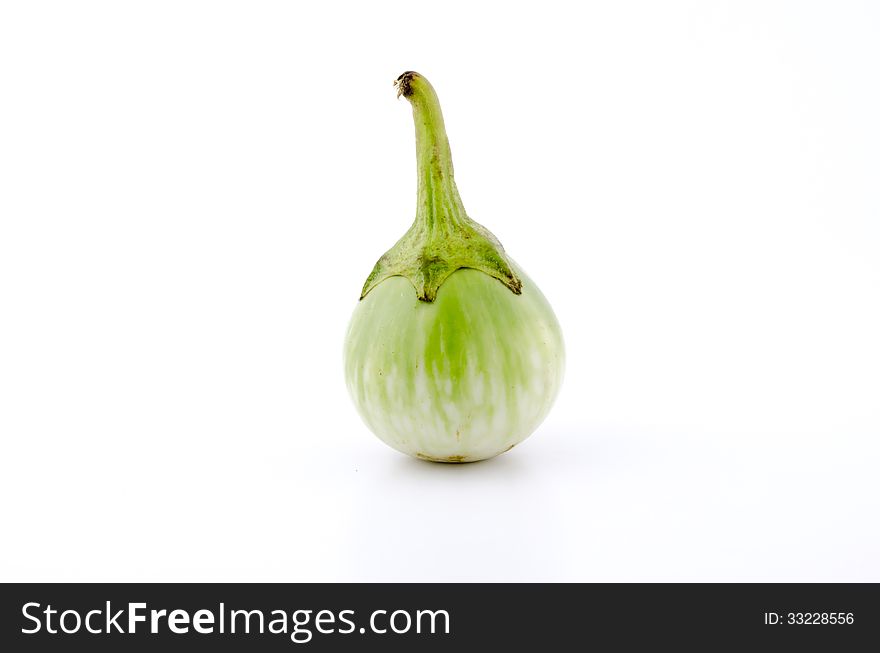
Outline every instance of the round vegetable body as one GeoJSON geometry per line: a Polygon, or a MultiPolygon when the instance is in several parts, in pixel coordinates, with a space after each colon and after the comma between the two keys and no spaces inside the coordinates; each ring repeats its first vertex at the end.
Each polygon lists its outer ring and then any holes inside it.
{"type": "Polygon", "coordinates": [[[539,289],[508,256],[493,233],[467,216],[455,184],[451,155],[439,102],[432,86],[419,74],[407,71],[396,80],[397,92],[411,103],[415,126],[418,181],[416,217],[410,229],[379,259],[365,282],[348,331],[344,349],[346,382],[357,409],[369,428],[387,444],[405,453],[427,460],[447,462],[472,462],[500,454],[528,437],[546,416],[560,388],[564,365],[563,340],[555,315],[539,289]]]}
{"type": "Polygon", "coordinates": [[[564,352],[560,327],[548,302],[529,278],[516,268],[522,282],[522,294],[516,295],[495,279],[476,269],[459,269],[446,280],[433,303],[419,302],[411,284],[402,277],[390,277],[377,286],[357,305],[345,342],[345,371],[349,391],[364,422],[385,443],[406,454],[433,461],[468,462],[489,458],[506,451],[528,437],[547,415],[562,383],[564,352]]]}

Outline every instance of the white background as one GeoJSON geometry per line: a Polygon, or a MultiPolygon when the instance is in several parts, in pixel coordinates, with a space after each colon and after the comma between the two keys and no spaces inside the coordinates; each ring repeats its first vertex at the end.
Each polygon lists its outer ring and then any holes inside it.
{"type": "Polygon", "coordinates": [[[315,580],[880,581],[880,191],[880,11],[870,2],[442,3],[155,2],[3,3],[0,25],[0,579],[8,581],[315,580]],[[555,409],[533,437],[511,453],[485,463],[450,467],[411,460],[385,446],[362,425],[345,392],[341,360],[342,336],[373,261],[410,226],[416,199],[411,107],[395,97],[391,81],[410,68],[430,78],[443,102],[460,192],[471,216],[491,228],[552,301],[567,339],[568,373],[555,409]]]}

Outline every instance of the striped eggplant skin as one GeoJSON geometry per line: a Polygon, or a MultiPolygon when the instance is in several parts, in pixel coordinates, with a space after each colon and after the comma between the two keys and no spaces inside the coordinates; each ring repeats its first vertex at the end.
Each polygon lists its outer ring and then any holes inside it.
{"type": "Polygon", "coordinates": [[[426,460],[442,462],[470,462],[490,458],[508,450],[528,437],[542,423],[558,394],[564,371],[564,344],[558,321],[540,289],[513,263],[522,284],[521,294],[515,294],[496,278],[476,269],[458,269],[446,279],[433,302],[419,301],[410,281],[400,275],[384,279],[358,303],[347,332],[344,348],[345,376],[349,392],[365,424],[385,443],[402,452],[426,460]]]}

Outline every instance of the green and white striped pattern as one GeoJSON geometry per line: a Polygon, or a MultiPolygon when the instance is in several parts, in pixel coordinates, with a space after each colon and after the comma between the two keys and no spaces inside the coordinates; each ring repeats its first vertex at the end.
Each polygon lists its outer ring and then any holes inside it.
{"type": "Polygon", "coordinates": [[[547,300],[530,279],[515,267],[522,281],[522,294],[516,295],[502,283],[483,272],[471,269],[458,269],[443,284],[434,302],[419,301],[410,281],[400,276],[387,278],[370,291],[356,307],[345,341],[345,370],[348,389],[364,422],[383,442],[404,453],[431,461],[468,462],[489,458],[506,451],[529,436],[545,418],[559,390],[564,370],[564,348],[560,327],[547,300]]]}

